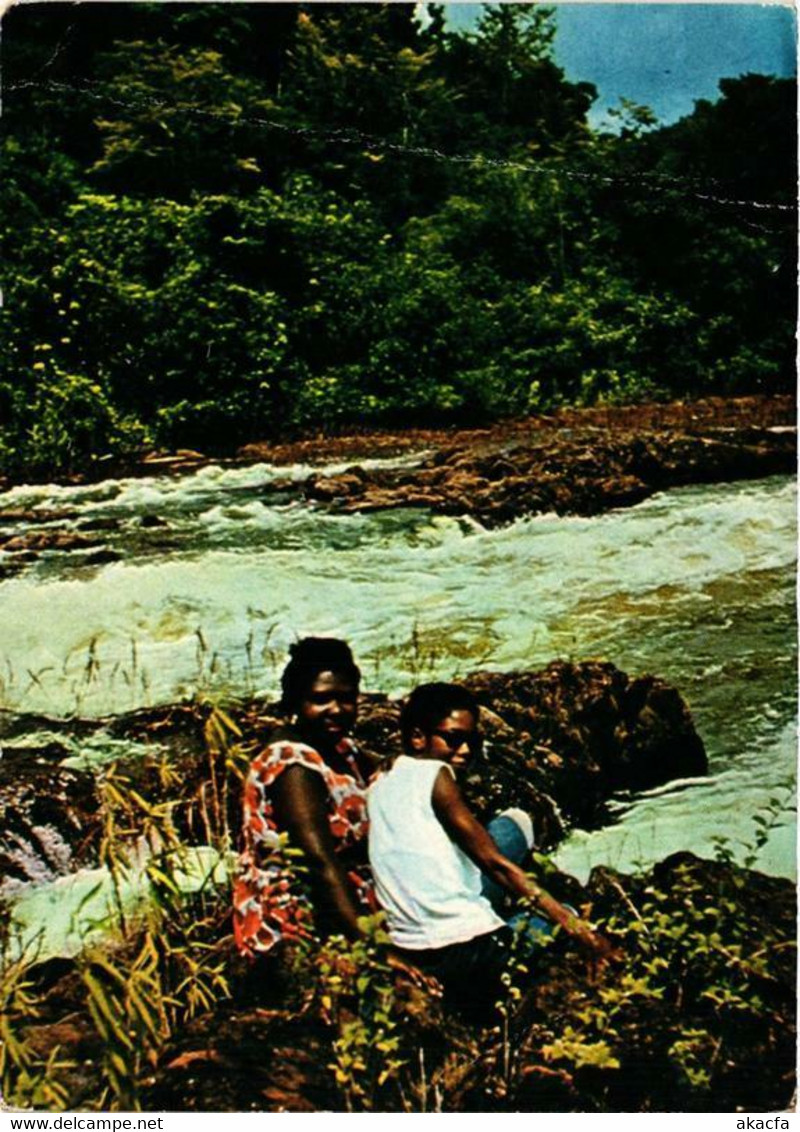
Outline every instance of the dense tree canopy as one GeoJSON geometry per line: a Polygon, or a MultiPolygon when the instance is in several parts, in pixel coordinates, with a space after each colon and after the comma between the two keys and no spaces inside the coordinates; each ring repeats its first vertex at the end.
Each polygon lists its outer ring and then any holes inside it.
{"type": "Polygon", "coordinates": [[[564,404],[793,387],[795,216],[794,83],[757,74],[725,79],[717,103],[701,102],[683,121],[658,130],[646,108],[622,104],[619,135],[597,134],[586,124],[594,88],[567,80],[551,56],[555,14],[537,5],[488,6],[473,32],[450,31],[435,4],[423,28],[410,4],[54,4],[17,6],[6,15],[3,40],[6,261],[0,389],[0,460],[16,475],[76,471],[102,454],[157,443],[225,451],[253,438],[348,425],[477,420],[564,404]]]}

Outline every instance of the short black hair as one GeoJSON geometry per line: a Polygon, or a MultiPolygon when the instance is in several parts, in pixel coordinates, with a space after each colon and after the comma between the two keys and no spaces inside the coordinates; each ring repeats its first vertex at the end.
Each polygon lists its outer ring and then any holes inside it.
{"type": "Polygon", "coordinates": [[[480,713],[479,705],[474,695],[463,685],[440,682],[435,682],[418,686],[411,692],[402,709],[400,717],[400,727],[404,747],[410,750],[412,732],[418,728],[428,737],[437,725],[454,711],[467,710],[472,714],[477,725],[480,713]]]}
{"type": "Polygon", "coordinates": [[[324,672],[332,672],[340,675],[352,682],[358,691],[361,674],[355,662],[349,645],[344,641],[333,638],[307,637],[290,646],[290,659],[281,676],[282,696],[282,706],[287,711],[295,711],[318,676],[324,672]]]}

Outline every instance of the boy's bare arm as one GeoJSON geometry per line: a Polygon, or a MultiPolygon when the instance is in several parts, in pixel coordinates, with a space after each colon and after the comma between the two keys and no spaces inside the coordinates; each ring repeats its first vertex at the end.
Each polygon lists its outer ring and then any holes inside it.
{"type": "Polygon", "coordinates": [[[451,773],[443,767],[435,781],[432,796],[434,812],[452,840],[464,851],[487,876],[515,895],[532,900],[541,912],[590,949],[602,955],[612,954],[611,945],[534,881],[521,869],[502,854],[487,831],[476,819],[465,803],[451,773]]]}

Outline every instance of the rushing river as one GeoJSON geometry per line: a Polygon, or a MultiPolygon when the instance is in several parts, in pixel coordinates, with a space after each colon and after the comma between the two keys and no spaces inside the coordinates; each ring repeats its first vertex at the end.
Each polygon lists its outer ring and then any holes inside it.
{"type": "MultiPolygon", "coordinates": [[[[489,532],[472,522],[408,510],[353,516],[336,515],[274,490],[275,480],[300,479],[310,468],[207,468],[190,476],[120,480],[82,487],[19,487],[0,497],[0,508],[67,509],[78,529],[93,525],[120,560],[91,566],[85,553],[45,553],[0,585],[0,707],[56,715],[100,716],[197,693],[274,692],[289,642],[307,633],[347,637],[362,665],[366,687],[401,694],[417,680],[457,676],[481,668],[538,667],[557,657],[608,659],[631,674],[654,672],[675,684],[687,699],[710,756],[709,778],[671,785],[649,795],[616,800],[615,823],[597,834],[575,833],[559,852],[560,864],[582,877],[599,861],[623,868],[651,861],[681,847],[710,853],[717,837],[752,841],[753,819],[793,778],[795,768],[796,664],[795,601],[796,511],[794,482],[785,478],[669,491],[638,506],[589,519],[542,516],[489,532]]],[[[794,874],[794,815],[782,815],[758,859],[758,866],[775,874],[794,874]]]]}

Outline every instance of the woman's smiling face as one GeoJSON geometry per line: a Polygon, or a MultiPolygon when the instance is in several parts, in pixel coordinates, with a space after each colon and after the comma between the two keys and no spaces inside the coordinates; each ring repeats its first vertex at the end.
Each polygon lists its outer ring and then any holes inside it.
{"type": "Polygon", "coordinates": [[[327,671],[319,673],[304,694],[297,711],[298,726],[303,735],[318,745],[335,747],[352,729],[356,721],[357,711],[358,686],[350,679],[336,672],[327,671]]]}

